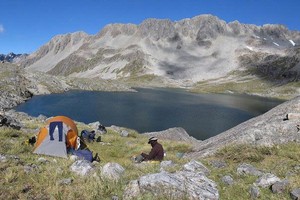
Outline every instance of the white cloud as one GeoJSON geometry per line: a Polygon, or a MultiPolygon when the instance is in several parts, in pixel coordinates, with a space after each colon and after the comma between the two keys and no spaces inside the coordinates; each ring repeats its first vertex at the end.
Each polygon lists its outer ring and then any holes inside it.
{"type": "Polygon", "coordinates": [[[2,24],[0,24],[0,33],[4,32],[4,28],[2,24]]]}

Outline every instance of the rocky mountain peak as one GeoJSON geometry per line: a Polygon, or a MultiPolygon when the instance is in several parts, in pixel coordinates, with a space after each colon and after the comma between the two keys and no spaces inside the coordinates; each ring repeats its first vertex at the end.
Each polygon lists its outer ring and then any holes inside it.
{"type": "Polygon", "coordinates": [[[157,40],[161,38],[165,38],[172,37],[174,36],[176,31],[174,25],[172,21],[168,19],[161,19],[163,20],[155,19],[145,19],[138,27],[138,34],[142,37],[150,37],[154,39],[155,40],[157,40]]]}
{"type": "Polygon", "coordinates": [[[117,23],[113,24],[109,24],[104,27],[96,36],[95,38],[99,38],[104,36],[105,35],[109,33],[113,38],[117,37],[117,36],[122,34],[125,35],[132,35],[136,32],[137,28],[137,25],[133,24],[124,24],[117,23]]]}
{"type": "Polygon", "coordinates": [[[287,49],[293,48],[300,44],[300,31],[289,31],[284,25],[269,25],[259,26],[248,24],[243,24],[237,21],[227,23],[215,16],[207,14],[172,22],[168,19],[146,19],[140,25],[130,24],[110,24],[104,27],[98,34],[91,36],[81,32],[58,35],[30,56],[23,64],[28,68],[58,75],[81,77],[96,77],[108,79],[128,78],[141,75],[149,75],[164,78],[171,82],[175,81],[181,84],[187,81],[192,83],[224,77],[234,71],[252,70],[256,67],[261,75],[277,74],[272,77],[292,77],[298,80],[298,58],[297,50],[292,62],[288,61],[290,57],[287,49]],[[280,66],[280,70],[273,72],[274,66],[280,66]],[[285,70],[285,63],[289,63],[289,68],[285,70]]]}

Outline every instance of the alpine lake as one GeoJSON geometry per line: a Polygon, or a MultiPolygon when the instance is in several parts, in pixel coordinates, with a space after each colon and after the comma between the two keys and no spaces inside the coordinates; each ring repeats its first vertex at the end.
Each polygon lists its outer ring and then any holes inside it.
{"type": "Polygon", "coordinates": [[[137,92],[106,92],[84,91],[69,91],[64,93],[35,96],[25,103],[15,107],[15,110],[26,113],[32,116],[44,115],[48,117],[60,115],[68,116],[76,121],[90,123],[98,121],[103,125],[107,127],[113,125],[130,128],[135,130],[141,133],[165,130],[174,127],[181,127],[185,129],[188,134],[200,140],[204,140],[229,129],[249,119],[255,117],[264,113],[283,102],[282,100],[273,99],[247,95],[225,94],[200,94],[192,93],[179,89],[169,89],[156,88],[152,89],[136,88],[137,92]]]}

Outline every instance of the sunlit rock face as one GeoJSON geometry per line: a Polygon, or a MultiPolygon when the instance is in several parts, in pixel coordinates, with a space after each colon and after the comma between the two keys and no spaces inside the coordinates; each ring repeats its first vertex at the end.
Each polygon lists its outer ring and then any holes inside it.
{"type": "Polygon", "coordinates": [[[28,69],[41,71],[56,75],[79,77],[110,79],[127,78],[148,75],[161,77],[165,79],[176,80],[179,86],[188,81],[192,83],[223,77],[235,71],[249,71],[259,77],[267,77],[269,80],[287,82],[299,80],[299,54],[300,32],[288,30],[285,26],[269,24],[261,26],[242,24],[237,21],[227,23],[215,16],[209,15],[202,15],[187,19],[183,19],[179,21],[173,21],[166,19],[147,19],[138,25],[132,24],[110,24],[105,27],[96,35],[89,35],[83,32],[79,32],[56,36],[25,59],[19,61],[20,64],[28,69]]]}

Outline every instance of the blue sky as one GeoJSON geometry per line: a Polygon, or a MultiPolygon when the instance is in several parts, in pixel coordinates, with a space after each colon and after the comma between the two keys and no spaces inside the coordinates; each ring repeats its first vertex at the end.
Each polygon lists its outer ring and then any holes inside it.
{"type": "Polygon", "coordinates": [[[203,14],[212,14],[228,22],[236,20],[240,21],[241,23],[261,25],[266,24],[283,24],[292,30],[296,30],[300,31],[300,0],[0,0],[0,54],[6,54],[10,52],[19,53],[32,53],[56,35],[69,33],[79,31],[83,31],[89,34],[96,34],[106,25],[112,23],[130,23],[139,24],[144,20],[148,18],[169,19],[173,21],[192,17],[203,14]]]}

